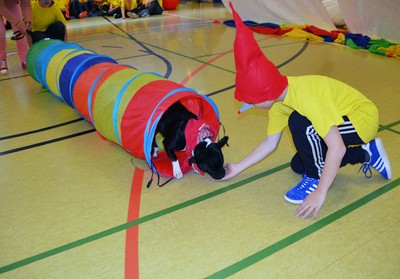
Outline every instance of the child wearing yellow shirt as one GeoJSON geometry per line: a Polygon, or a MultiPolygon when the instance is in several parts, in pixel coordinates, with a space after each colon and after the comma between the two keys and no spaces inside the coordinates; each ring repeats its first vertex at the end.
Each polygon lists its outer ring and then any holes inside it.
{"type": "Polygon", "coordinates": [[[119,0],[107,0],[108,2],[108,11],[106,12],[106,16],[113,16],[120,10],[121,6],[121,1],[119,0]]]}
{"type": "Polygon", "coordinates": [[[135,0],[121,0],[120,3],[120,7],[116,9],[114,16],[114,18],[119,18],[126,19],[127,15],[128,17],[127,13],[133,10],[137,7],[137,4],[135,0]]]}
{"type": "Polygon", "coordinates": [[[231,178],[267,157],[278,147],[282,134],[283,129],[288,126],[297,152],[292,158],[291,167],[294,172],[302,175],[302,180],[285,194],[285,200],[291,203],[300,205],[296,211],[296,216],[305,219],[309,216],[316,217],[324,203],[328,192],[340,168],[348,164],[362,164],[361,169],[367,178],[371,177],[373,168],[386,179],[392,179],[390,162],[380,138],[375,138],[379,126],[378,111],[376,106],[358,90],[344,83],[332,78],[317,75],[301,76],[287,76],[281,75],[278,69],[265,56],[257,44],[250,30],[244,24],[230,2],[236,26],[236,38],[234,44],[236,70],[236,82],[235,99],[247,103],[247,107],[251,106],[268,110],[268,125],[266,138],[251,152],[236,164],[226,164],[227,172],[223,180],[231,178]]]}
{"type": "Polygon", "coordinates": [[[54,0],[55,4],[59,7],[65,18],[68,20],[70,19],[70,15],[69,10],[70,0],[54,0]]]}
{"type": "Polygon", "coordinates": [[[70,11],[70,15],[77,19],[81,19],[87,16],[88,14],[87,0],[70,0],[70,5],[69,7],[70,11]]]}
{"type": "Polygon", "coordinates": [[[162,2],[162,0],[137,0],[137,7],[128,13],[127,13],[130,18],[140,17],[144,17],[154,15],[159,15],[163,13],[162,2]]]}
{"type": "Polygon", "coordinates": [[[66,20],[58,6],[54,4],[53,0],[38,0],[36,1],[32,1],[32,29],[30,33],[32,39],[32,43],[34,43],[45,38],[57,39],[66,41],[67,37],[66,20]]]}

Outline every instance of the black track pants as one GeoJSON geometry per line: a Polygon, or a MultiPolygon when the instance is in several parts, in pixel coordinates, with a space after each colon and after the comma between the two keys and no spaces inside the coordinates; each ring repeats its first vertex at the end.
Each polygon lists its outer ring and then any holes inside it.
{"type": "MultiPolygon", "coordinates": [[[[316,132],[311,122],[305,117],[294,111],[289,118],[289,128],[291,132],[294,144],[297,152],[292,159],[291,166],[294,172],[301,174],[305,174],[309,177],[319,179],[322,173],[327,151],[327,147],[324,141],[316,132]]],[[[342,137],[343,141],[347,148],[341,163],[341,167],[350,164],[362,163],[366,161],[366,151],[359,146],[364,143],[358,135],[352,124],[346,116],[342,118],[346,121],[337,127],[342,137]],[[349,147],[349,146],[359,145],[355,147],[349,147]]]]}

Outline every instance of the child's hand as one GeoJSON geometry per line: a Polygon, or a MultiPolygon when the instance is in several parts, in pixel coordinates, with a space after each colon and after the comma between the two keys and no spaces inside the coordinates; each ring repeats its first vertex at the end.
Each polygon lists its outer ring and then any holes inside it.
{"type": "Polygon", "coordinates": [[[236,165],[231,163],[228,163],[224,165],[224,166],[226,173],[224,177],[217,181],[229,180],[228,179],[232,178],[237,175],[236,169],[236,165]]]}
{"type": "Polygon", "coordinates": [[[19,20],[15,25],[15,27],[19,29],[20,32],[24,35],[28,34],[26,33],[26,29],[25,22],[24,22],[21,20],[19,20]]]}
{"type": "Polygon", "coordinates": [[[316,190],[309,195],[303,202],[300,207],[296,210],[296,216],[305,219],[312,213],[312,219],[315,219],[320,210],[324,203],[327,194],[322,191],[318,191],[318,187],[317,190],[316,190]]]}

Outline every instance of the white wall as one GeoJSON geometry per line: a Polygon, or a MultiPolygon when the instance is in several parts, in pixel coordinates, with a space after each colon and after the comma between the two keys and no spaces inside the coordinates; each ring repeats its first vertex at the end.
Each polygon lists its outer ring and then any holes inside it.
{"type": "MultiPolygon", "coordinates": [[[[291,23],[315,25],[320,28],[328,31],[336,29],[335,24],[346,24],[351,33],[359,33],[370,36],[373,40],[383,38],[395,43],[400,43],[400,0],[230,0],[243,20],[250,20],[259,23],[269,22],[279,24],[291,23]]],[[[221,0],[229,11],[229,0],[221,0]]]]}

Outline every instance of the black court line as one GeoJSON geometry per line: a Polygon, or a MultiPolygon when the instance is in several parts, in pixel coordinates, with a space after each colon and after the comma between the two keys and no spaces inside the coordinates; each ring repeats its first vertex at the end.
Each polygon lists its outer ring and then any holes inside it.
{"type": "Polygon", "coordinates": [[[280,68],[286,65],[301,55],[309,45],[309,41],[307,38],[307,40],[304,44],[302,48],[293,56],[284,62],[276,66],[278,67],[276,68],[280,68]]]}
{"type": "MultiPolygon", "coordinates": [[[[25,150],[44,145],[63,140],[73,137],[81,135],[79,134],[73,134],[69,136],[63,137],[57,139],[31,145],[10,150],[2,152],[0,152],[0,156],[9,154],[25,150]]],[[[172,67],[167,59],[155,53],[145,46],[145,44],[141,42],[134,38],[125,31],[116,25],[106,18],[106,20],[110,22],[130,38],[147,50],[143,51],[149,54],[154,55],[160,58],[164,61],[168,61],[167,67],[170,67],[167,72],[172,72],[172,67]]],[[[3,140],[13,138],[43,131],[80,121],[84,119],[82,118],[74,120],[38,130],[22,133],[17,135],[13,135],[4,137],[0,137],[0,140],[3,140]]],[[[289,63],[301,55],[308,46],[310,44],[307,42],[305,42],[300,50],[294,55],[282,63],[277,66],[279,68],[289,63]]],[[[235,88],[235,85],[234,85],[221,89],[205,95],[209,97],[226,91],[235,88]]],[[[210,65],[211,67],[216,65],[205,63],[202,61],[184,56],[187,58],[195,60],[201,63],[210,65]]],[[[92,129],[91,132],[96,130],[92,129]]],[[[185,56],[180,54],[178,55],[185,56]]]]}
{"type": "MultiPolygon", "coordinates": [[[[286,65],[301,55],[309,45],[309,43],[308,41],[304,43],[302,47],[298,52],[288,59],[277,66],[277,68],[280,68],[286,65]]],[[[234,88],[236,87],[236,85],[232,85],[227,87],[210,93],[205,96],[207,96],[209,97],[223,92],[234,88]]]]}
{"type": "MultiPolygon", "coordinates": [[[[161,212],[157,212],[122,225],[77,241],[59,247],[20,261],[6,266],[0,267],[0,273],[3,273],[31,263],[54,255],[98,239],[126,229],[140,224],[145,222],[186,207],[192,204],[202,201],[202,200],[207,199],[203,196],[196,199],[191,200],[189,205],[185,202],[166,209],[161,212]]],[[[399,177],[397,179],[379,189],[372,193],[374,196],[368,195],[367,201],[363,200],[361,202],[355,201],[355,206],[351,204],[350,210],[345,210],[346,215],[367,202],[376,198],[399,185],[399,177]]],[[[337,211],[341,214],[335,214],[336,212],[327,217],[336,217],[340,218],[343,217],[343,211],[337,211]]],[[[252,259],[244,265],[240,264],[240,269],[243,269],[250,261],[250,264],[255,263],[256,259],[252,259]]],[[[79,133],[73,135],[61,138],[55,139],[55,141],[78,136],[79,133]]],[[[314,232],[325,226],[317,225],[312,228],[314,232]]],[[[222,89],[207,95],[213,95],[217,94],[216,92],[220,93],[228,89],[222,89]]],[[[389,130],[388,126],[382,126],[382,130],[389,130]]],[[[305,228],[307,235],[310,234],[310,229],[305,228]]],[[[245,183],[250,183],[249,179],[241,181],[245,183]]],[[[87,133],[95,131],[94,129],[81,133],[87,133]]],[[[328,220],[322,223],[328,224],[332,222],[328,220]]],[[[229,189],[225,189],[221,193],[231,190],[229,189]]],[[[214,195],[207,195],[207,198],[210,198],[214,195]]],[[[287,164],[280,166],[286,168],[287,164]]],[[[235,268],[230,270],[228,273],[232,272],[237,266],[235,268]]],[[[303,231],[298,235],[303,235],[303,231]]],[[[277,249],[273,247],[273,252],[277,249]]],[[[265,257],[265,252],[262,256],[265,257]]],[[[229,87],[230,90],[233,86],[229,87]]],[[[226,272],[229,267],[225,270],[226,272]]],[[[266,176],[264,172],[264,176],[266,176]]]]}
{"type": "Polygon", "coordinates": [[[339,219],[340,219],[358,209],[364,205],[378,198],[389,191],[394,189],[400,185],[400,178],[397,178],[367,195],[342,208],[304,228],[300,230],[249,256],[206,277],[208,279],[213,279],[226,278],[261,261],[301,240],[306,237],[324,228],[339,219]]]}
{"type": "Polygon", "coordinates": [[[106,48],[110,48],[121,49],[124,47],[118,46],[104,45],[101,47],[106,48]]]}
{"type": "MultiPolygon", "coordinates": [[[[194,57],[187,56],[181,53],[174,52],[164,48],[154,45],[147,43],[143,43],[145,44],[152,47],[172,54],[185,58],[213,67],[228,72],[235,74],[237,73],[234,71],[229,70],[203,61],[197,58],[199,58],[209,56],[214,56],[222,53],[215,54],[217,53],[212,54],[194,57]]],[[[283,67],[284,66],[292,61],[301,55],[309,45],[309,41],[306,41],[298,52],[288,59],[277,66],[277,68],[283,67]]],[[[268,46],[271,47],[275,47],[273,46],[268,46]]],[[[299,43],[294,43],[297,44],[299,43]]],[[[267,47],[262,47],[265,48],[267,47]]],[[[211,94],[214,95],[216,94],[211,94]]]]}
{"type": "Polygon", "coordinates": [[[24,74],[26,75],[20,75],[12,77],[4,78],[5,79],[0,79],[0,82],[4,81],[17,79],[19,78],[30,77],[30,75],[28,74],[24,74]]]}
{"type": "MultiPolygon", "coordinates": [[[[213,23],[208,20],[204,20],[200,19],[198,20],[202,22],[199,24],[193,24],[193,21],[189,22],[186,24],[180,24],[170,25],[164,26],[161,28],[155,26],[151,27],[146,30],[142,31],[139,30],[135,31],[135,35],[140,35],[155,32],[166,32],[183,31],[195,28],[210,27],[211,23],[213,23]]],[[[119,35],[114,32],[111,31],[110,34],[119,35]]]]}
{"type": "Polygon", "coordinates": [[[97,131],[95,129],[91,129],[89,130],[88,130],[73,134],[67,136],[61,137],[46,141],[30,145],[1,152],[0,151],[0,156],[6,155],[18,152],[23,151],[34,148],[38,147],[57,142],[87,134],[97,131]]]}
{"type": "Polygon", "coordinates": [[[103,238],[125,230],[131,227],[133,227],[167,215],[177,211],[210,199],[243,186],[259,179],[273,174],[279,171],[289,167],[289,163],[286,163],[248,178],[231,184],[227,186],[183,202],[161,210],[154,212],[131,221],[88,236],[41,253],[32,256],[10,264],[0,267],[0,274],[5,273],[24,266],[72,249],[103,238]]]}
{"type": "Polygon", "coordinates": [[[112,25],[123,33],[127,36],[133,41],[139,45],[148,53],[158,58],[165,63],[167,69],[165,74],[163,77],[167,79],[169,78],[169,77],[172,73],[172,67],[171,62],[164,57],[158,54],[153,51],[140,41],[135,38],[122,28],[108,19],[106,16],[101,16],[112,25]]]}
{"type": "Polygon", "coordinates": [[[145,54],[136,55],[132,56],[129,56],[121,57],[117,59],[114,59],[117,61],[131,59],[137,58],[146,57],[152,54],[145,53],[145,54]]]}
{"type": "Polygon", "coordinates": [[[230,90],[236,87],[236,85],[231,85],[233,86],[229,86],[225,88],[218,90],[207,94],[205,95],[209,97],[220,93],[222,93],[226,91],[230,90]]]}
{"type": "Polygon", "coordinates": [[[30,131],[12,135],[1,137],[0,136],[0,141],[24,136],[28,135],[45,131],[60,127],[74,123],[78,122],[83,120],[83,118],[79,118],[77,119],[50,126],[43,128],[30,131]]]}
{"type": "MultiPolygon", "coordinates": [[[[139,225],[165,216],[188,207],[213,198],[243,186],[260,179],[278,172],[289,167],[290,163],[287,163],[237,182],[203,195],[144,216],[134,220],[91,235],[46,251],[1,267],[0,268],[0,274],[8,272],[33,263],[53,256],[114,234],[139,225]]],[[[264,249],[257,253],[213,274],[208,278],[224,278],[237,272],[293,244],[307,236],[320,230],[335,221],[349,214],[355,210],[377,198],[400,185],[400,177],[394,180],[339,210],[338,210],[308,226],[264,249]]]]}

